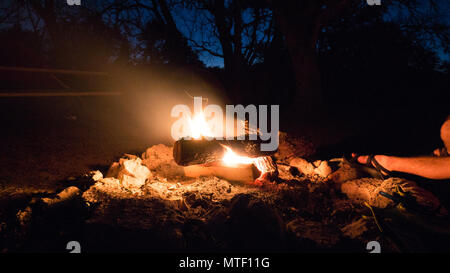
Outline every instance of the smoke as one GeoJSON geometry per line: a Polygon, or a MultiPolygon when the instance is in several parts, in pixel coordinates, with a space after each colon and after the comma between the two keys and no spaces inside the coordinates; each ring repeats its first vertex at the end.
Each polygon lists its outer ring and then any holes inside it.
{"type": "Polygon", "coordinates": [[[124,128],[131,129],[133,134],[138,134],[142,137],[147,138],[149,143],[164,143],[169,144],[173,142],[171,135],[171,126],[178,119],[171,117],[171,111],[174,106],[178,104],[184,104],[190,106],[193,111],[194,96],[200,96],[205,98],[204,105],[210,104],[225,105],[227,100],[222,88],[215,80],[213,75],[191,70],[184,68],[169,69],[165,67],[145,69],[138,69],[130,70],[120,76],[122,82],[120,84],[124,94],[117,102],[118,107],[124,116],[117,121],[123,123],[124,128]]]}

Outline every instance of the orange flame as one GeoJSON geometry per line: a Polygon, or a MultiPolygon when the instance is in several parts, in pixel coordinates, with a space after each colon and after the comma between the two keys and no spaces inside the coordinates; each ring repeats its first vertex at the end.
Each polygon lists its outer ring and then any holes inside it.
{"type": "Polygon", "coordinates": [[[227,151],[222,159],[222,163],[223,161],[224,165],[231,166],[235,166],[239,164],[253,164],[255,161],[255,159],[253,158],[242,156],[239,155],[232,151],[232,149],[226,146],[222,145],[227,151]]]}
{"type": "MultiPolygon", "coordinates": [[[[191,137],[194,139],[200,139],[203,137],[210,137],[214,136],[209,127],[203,112],[199,112],[191,119],[189,119],[189,123],[191,132],[191,137]]],[[[253,158],[238,155],[230,148],[224,145],[222,145],[226,150],[226,151],[221,161],[227,166],[235,166],[241,164],[253,164],[256,160],[253,158]]]]}
{"type": "Polygon", "coordinates": [[[191,119],[189,119],[189,123],[191,132],[191,137],[195,139],[200,139],[203,137],[211,137],[212,133],[210,129],[204,116],[203,112],[201,112],[197,114],[191,119]]]}

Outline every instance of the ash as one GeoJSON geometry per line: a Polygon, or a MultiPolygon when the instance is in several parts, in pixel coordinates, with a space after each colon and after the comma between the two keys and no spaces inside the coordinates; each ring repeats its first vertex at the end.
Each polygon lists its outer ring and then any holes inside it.
{"type": "MultiPolygon", "coordinates": [[[[83,242],[83,249],[88,252],[159,251],[291,251],[298,252],[337,251],[366,252],[365,245],[370,241],[379,241],[385,252],[393,252],[423,250],[425,242],[445,241],[449,236],[434,236],[442,233],[442,223],[437,223],[441,230],[428,226],[427,236],[423,236],[423,214],[412,213],[393,201],[379,195],[380,190],[393,195],[399,187],[411,194],[428,217],[433,214],[434,223],[443,220],[435,215],[443,215],[447,213],[433,194],[419,187],[416,183],[398,178],[383,180],[362,177],[352,166],[340,160],[310,162],[304,158],[296,157],[290,150],[302,151],[307,158],[307,147],[283,148],[275,156],[279,173],[278,180],[259,183],[240,183],[212,177],[186,178],[183,174],[183,168],[174,163],[171,147],[160,144],[149,148],[140,156],[127,154],[112,164],[105,175],[98,171],[94,171],[70,181],[70,186],[55,196],[36,196],[14,215],[15,219],[3,224],[3,236],[15,241],[15,245],[8,247],[18,250],[41,250],[44,244],[47,250],[55,250],[66,240],[77,238],[83,242]],[[418,230],[412,226],[422,226],[418,230]]],[[[291,140],[288,145],[293,146],[295,142],[291,140]]]]}

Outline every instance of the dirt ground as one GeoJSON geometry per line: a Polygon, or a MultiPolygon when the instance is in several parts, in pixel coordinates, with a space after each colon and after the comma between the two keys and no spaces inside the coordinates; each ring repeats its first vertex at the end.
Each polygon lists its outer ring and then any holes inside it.
{"type": "MultiPolygon", "coordinates": [[[[399,215],[397,209],[378,211],[375,203],[371,203],[385,231],[381,233],[372,211],[361,200],[361,195],[349,198],[339,185],[321,182],[304,176],[296,176],[280,165],[282,181],[261,187],[237,184],[216,178],[203,178],[198,181],[184,181],[181,186],[155,177],[137,192],[130,191],[110,181],[95,184],[83,175],[97,169],[105,175],[110,165],[126,153],[141,156],[147,148],[159,143],[170,145],[170,139],[164,134],[156,132],[151,122],[169,113],[156,113],[146,103],[136,106],[136,102],[123,97],[88,98],[4,99],[0,101],[0,119],[3,131],[0,135],[0,217],[1,251],[64,251],[67,241],[79,237],[87,251],[224,251],[228,250],[309,251],[339,251],[366,252],[365,245],[370,240],[380,240],[389,252],[445,250],[446,231],[425,227],[411,228],[411,221],[418,223],[424,222],[399,215]],[[48,210],[38,201],[44,198],[54,198],[55,194],[74,184],[80,189],[80,198],[66,206],[48,210]],[[436,233],[441,234],[437,240],[426,241],[436,233]],[[154,119],[144,119],[145,114],[154,119]]],[[[317,143],[337,143],[336,138],[345,137],[348,133],[334,125],[320,135],[331,137],[320,140],[316,131],[317,143]]],[[[378,191],[382,181],[369,181],[374,193],[378,191]]],[[[160,131],[169,131],[171,122],[164,120],[160,131]]]]}
{"type": "Polygon", "coordinates": [[[123,110],[117,107],[117,101],[122,98],[116,97],[88,98],[75,98],[42,98],[8,99],[1,99],[1,115],[2,133],[0,137],[0,143],[1,155],[0,159],[1,187],[2,191],[12,191],[16,188],[21,189],[46,191],[55,189],[60,181],[68,177],[79,175],[93,169],[103,170],[108,167],[110,163],[125,153],[140,152],[150,145],[154,144],[149,132],[145,132],[129,114],[127,120],[124,116],[123,110]]]}
{"type": "MultiPolygon", "coordinates": [[[[174,141],[170,137],[170,125],[177,119],[170,119],[170,109],[177,101],[171,101],[167,98],[161,101],[161,96],[150,97],[139,94],[112,97],[67,97],[13,98],[0,98],[0,122],[2,130],[0,136],[0,192],[0,197],[14,193],[40,191],[55,191],[61,188],[60,182],[68,177],[83,174],[96,169],[106,171],[110,164],[125,153],[139,155],[147,148],[157,143],[170,144],[174,141]]],[[[327,133],[322,133],[323,137],[328,135],[338,139],[347,133],[336,132],[335,125],[330,127],[327,133]]],[[[180,97],[190,98],[183,93],[180,97]]],[[[319,143],[319,136],[314,136],[319,143]]],[[[331,140],[325,138],[324,143],[331,140]]]]}
{"type": "Polygon", "coordinates": [[[446,251],[450,236],[446,210],[435,196],[412,182],[396,179],[381,180],[372,178],[360,178],[357,170],[343,161],[332,165],[332,174],[322,177],[317,173],[305,174],[289,153],[277,153],[275,157],[279,170],[278,180],[259,183],[246,183],[229,181],[216,177],[187,178],[182,175],[182,168],[174,162],[170,146],[159,144],[149,148],[140,156],[126,155],[117,163],[112,164],[105,177],[98,171],[60,181],[66,188],[58,194],[40,193],[11,198],[2,211],[0,236],[3,252],[39,251],[61,252],[67,242],[75,239],[82,244],[84,252],[197,251],[256,251],[319,252],[366,252],[365,245],[372,240],[382,243],[384,252],[399,252],[446,251]],[[420,205],[420,211],[406,203],[406,208],[390,199],[378,196],[381,191],[395,196],[399,186],[420,205]],[[295,162],[297,167],[289,166],[288,161],[295,162]]]}

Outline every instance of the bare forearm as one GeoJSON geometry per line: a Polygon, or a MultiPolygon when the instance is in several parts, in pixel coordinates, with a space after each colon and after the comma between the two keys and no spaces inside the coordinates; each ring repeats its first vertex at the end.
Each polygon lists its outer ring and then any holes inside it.
{"type": "Polygon", "coordinates": [[[385,158],[387,159],[387,167],[392,171],[403,172],[420,176],[432,179],[450,179],[450,157],[414,157],[406,158],[389,156],[385,158]]]}

